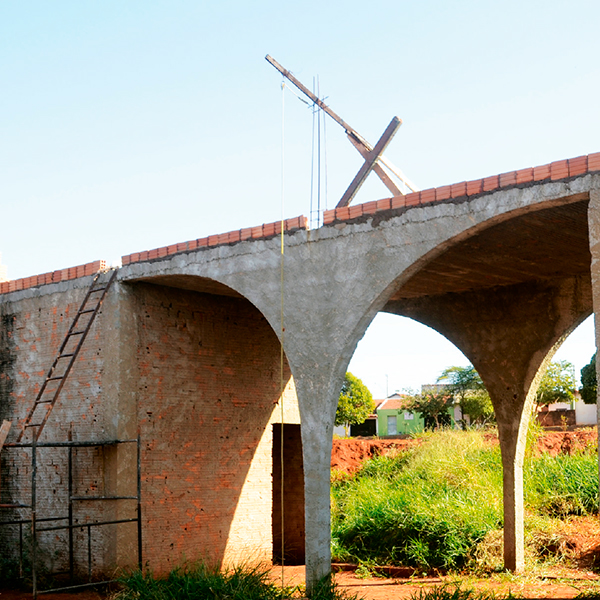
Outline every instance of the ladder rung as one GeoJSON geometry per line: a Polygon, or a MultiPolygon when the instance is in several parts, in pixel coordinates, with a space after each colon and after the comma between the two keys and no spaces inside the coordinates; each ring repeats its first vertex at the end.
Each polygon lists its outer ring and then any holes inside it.
{"type": "Polygon", "coordinates": [[[99,281],[101,273],[97,274],[93,279],[86,295],[65,337],[58,354],[53,363],[28,415],[17,441],[21,440],[26,428],[36,427],[40,428],[34,434],[35,440],[39,437],[51,411],[56,401],[71,367],[91,326],[94,319],[99,311],[104,295],[90,300],[91,294],[103,292],[109,289],[117,274],[115,269],[104,282],[100,283],[99,287],[95,287],[99,281]],[[59,360],[67,358],[72,358],[63,375],[51,377],[59,360]],[[42,403],[46,405],[47,411],[41,423],[30,423],[36,410],[42,403]],[[62,352],[67,348],[70,337],[83,336],[70,352],[62,352]],[[46,386],[53,381],[62,381],[55,390],[48,390],[46,386]],[[85,314],[90,315],[89,320],[78,325],[79,318],[85,314]],[[46,391],[51,399],[42,399],[46,391]],[[79,326],[84,326],[83,330],[72,331],[79,326]]]}

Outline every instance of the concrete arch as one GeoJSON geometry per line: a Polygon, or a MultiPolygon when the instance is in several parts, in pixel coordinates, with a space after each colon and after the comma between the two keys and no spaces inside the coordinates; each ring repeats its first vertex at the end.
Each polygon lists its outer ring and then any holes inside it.
{"type": "MultiPolygon", "coordinates": [[[[167,572],[185,560],[205,560],[212,564],[227,564],[251,561],[270,561],[278,553],[275,544],[280,523],[274,516],[280,505],[278,484],[273,480],[279,446],[275,439],[281,439],[280,346],[277,335],[257,308],[239,293],[216,280],[189,275],[161,274],[119,284],[111,299],[121,316],[115,343],[122,357],[114,366],[121,371],[116,378],[123,383],[125,370],[128,374],[127,390],[122,386],[120,396],[128,391],[130,407],[121,406],[120,415],[128,411],[131,417],[124,429],[139,425],[142,440],[142,496],[143,532],[145,560],[155,572],[167,572]]],[[[303,557],[304,525],[300,423],[293,380],[286,360],[284,364],[284,456],[289,480],[295,482],[296,489],[285,486],[286,538],[297,554],[303,557]]],[[[131,467],[115,456],[115,471],[125,473],[131,467]]],[[[117,551],[126,557],[131,541],[123,538],[117,551]]]]}
{"type": "MultiPolygon", "coordinates": [[[[330,571],[329,463],[335,406],[344,371],[356,346],[375,314],[396,300],[395,296],[446,251],[494,227],[531,213],[541,213],[546,208],[574,205],[587,201],[590,188],[597,184],[594,174],[572,180],[540,183],[527,187],[516,187],[460,200],[412,208],[383,215],[330,225],[315,231],[299,231],[285,237],[284,292],[285,351],[296,383],[303,426],[302,431],[305,472],[307,575],[309,586],[330,571]]],[[[212,278],[238,291],[257,307],[276,331],[281,320],[280,251],[279,239],[272,238],[176,255],[148,263],[128,265],[121,270],[123,281],[157,275],[182,274],[212,278]]]]}

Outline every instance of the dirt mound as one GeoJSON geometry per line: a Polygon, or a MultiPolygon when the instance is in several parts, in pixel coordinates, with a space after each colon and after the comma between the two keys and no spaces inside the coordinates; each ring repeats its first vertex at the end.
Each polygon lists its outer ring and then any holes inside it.
{"type": "Polygon", "coordinates": [[[577,429],[570,431],[545,431],[538,440],[537,445],[537,451],[540,453],[546,453],[555,456],[559,454],[571,454],[591,449],[596,447],[598,442],[596,428],[587,428],[583,429],[577,429]]]}
{"type": "Polygon", "coordinates": [[[332,451],[331,464],[331,468],[351,474],[358,470],[364,461],[374,457],[387,454],[391,451],[402,450],[415,445],[420,441],[411,439],[390,439],[386,440],[380,439],[352,438],[345,439],[334,439],[332,451]]]}
{"type": "MultiPolygon", "coordinates": [[[[403,450],[419,444],[422,440],[409,438],[403,439],[349,438],[345,439],[334,439],[333,444],[331,462],[332,469],[351,474],[357,471],[365,460],[397,450],[403,450]]],[[[586,428],[563,431],[544,431],[538,440],[536,449],[539,454],[545,453],[555,456],[559,454],[572,454],[597,447],[597,428],[586,428]]],[[[492,445],[498,444],[498,438],[496,432],[487,432],[484,439],[492,445]]]]}

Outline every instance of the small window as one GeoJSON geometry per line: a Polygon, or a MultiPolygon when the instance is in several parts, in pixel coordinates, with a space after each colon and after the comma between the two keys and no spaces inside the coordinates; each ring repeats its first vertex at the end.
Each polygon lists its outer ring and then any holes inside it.
{"type": "Polygon", "coordinates": [[[414,420],[414,413],[413,413],[406,411],[404,413],[404,420],[414,420]]]}

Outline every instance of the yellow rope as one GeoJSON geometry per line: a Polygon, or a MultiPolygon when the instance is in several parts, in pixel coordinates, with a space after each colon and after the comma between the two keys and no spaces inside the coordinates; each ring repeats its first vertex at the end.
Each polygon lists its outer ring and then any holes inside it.
{"type": "Polygon", "coordinates": [[[282,93],[282,129],[281,152],[281,222],[280,231],[281,246],[280,269],[280,395],[281,417],[280,452],[281,486],[280,492],[281,508],[281,594],[283,599],[284,593],[284,567],[285,563],[284,556],[285,545],[284,522],[284,388],[285,384],[284,379],[284,273],[284,157],[284,143],[285,139],[284,135],[285,99],[285,85],[283,81],[281,85],[282,93]]]}

